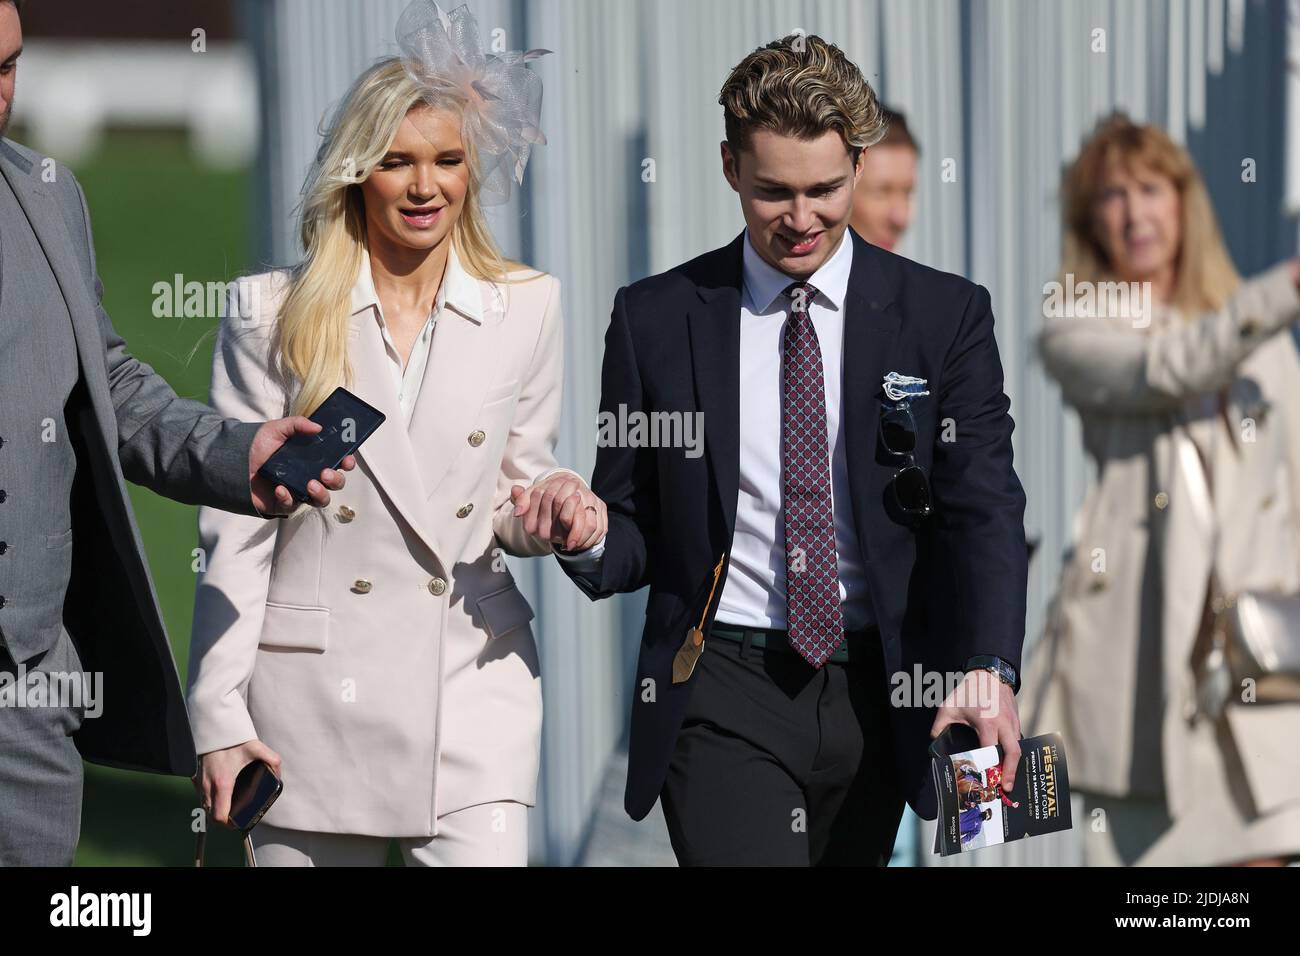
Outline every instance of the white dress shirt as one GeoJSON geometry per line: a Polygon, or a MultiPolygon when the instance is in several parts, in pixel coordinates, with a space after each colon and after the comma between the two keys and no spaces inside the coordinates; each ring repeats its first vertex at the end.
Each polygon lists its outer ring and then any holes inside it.
{"type": "MultiPolygon", "coordinates": [[[[747,231],[743,247],[743,290],[740,329],[740,406],[739,481],[735,527],[727,577],[715,618],[722,622],[748,627],[786,628],[786,554],[782,484],[782,397],[783,331],[790,314],[790,300],[782,293],[794,280],[763,260],[754,249],[747,231]]],[[[840,594],[847,628],[859,629],[870,621],[865,574],[852,514],[842,410],[843,309],[854,252],[846,229],[833,253],[807,281],[817,290],[809,310],[822,354],[829,456],[840,594]]]]}
{"type": "MultiPolygon", "coordinates": [[[[735,530],[730,551],[729,570],[716,615],[718,621],[735,625],[782,629],[786,627],[785,539],[782,500],[782,335],[791,302],[781,293],[795,280],[765,262],[755,251],[746,232],[743,247],[743,286],[740,322],[740,390],[739,482],[735,530]]],[[[854,250],[846,230],[833,254],[807,281],[818,290],[809,309],[822,354],[839,587],[846,627],[851,630],[863,628],[872,620],[865,573],[852,514],[842,410],[843,309],[854,250]]],[[[598,566],[604,540],[586,552],[558,557],[587,570],[598,566]]]]}
{"type": "Polygon", "coordinates": [[[405,367],[389,332],[374,284],[369,255],[364,256],[357,284],[354,288],[352,306],[354,315],[366,308],[372,309],[384,340],[398,394],[399,403],[408,427],[427,367],[435,326],[444,308],[449,307],[476,321],[482,321],[482,294],[477,280],[462,268],[453,246],[449,250],[444,275],[436,296],[435,303],[413,346],[405,367]]]}

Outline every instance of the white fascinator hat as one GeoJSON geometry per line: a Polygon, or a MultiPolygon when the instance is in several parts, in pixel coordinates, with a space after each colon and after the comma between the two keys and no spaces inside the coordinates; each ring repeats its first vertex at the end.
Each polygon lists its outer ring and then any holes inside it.
{"type": "Polygon", "coordinates": [[[396,28],[396,39],[405,72],[424,92],[425,101],[434,106],[442,106],[449,94],[463,104],[463,137],[472,142],[478,157],[481,202],[490,206],[506,202],[510,197],[512,180],[521,184],[532,145],[547,143],[539,126],[542,95],[542,79],[525,67],[528,62],[552,52],[539,49],[488,54],[480,45],[478,23],[466,4],[447,12],[432,0],[414,0],[400,15],[396,28]]]}

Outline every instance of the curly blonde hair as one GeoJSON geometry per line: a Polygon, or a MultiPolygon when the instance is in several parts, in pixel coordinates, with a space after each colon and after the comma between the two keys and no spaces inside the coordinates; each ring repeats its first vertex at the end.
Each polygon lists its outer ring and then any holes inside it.
{"type": "Polygon", "coordinates": [[[723,108],[727,142],[734,154],[748,147],[753,130],[762,129],[802,139],[814,139],[829,130],[838,131],[855,162],[861,150],[882,140],[888,127],[884,112],[874,91],[860,71],[838,47],[815,35],[791,34],[753,51],[734,67],[723,85],[718,102],[723,108]]]}

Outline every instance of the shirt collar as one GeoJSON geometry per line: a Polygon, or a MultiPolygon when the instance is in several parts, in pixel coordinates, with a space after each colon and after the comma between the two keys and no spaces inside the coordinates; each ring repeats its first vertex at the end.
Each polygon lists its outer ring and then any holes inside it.
{"type": "MultiPolygon", "coordinates": [[[[785,274],[762,259],[752,245],[749,233],[746,228],[743,246],[743,281],[752,311],[756,314],[766,313],[777,297],[796,279],[785,274]]],[[[805,280],[817,289],[818,296],[836,310],[843,308],[853,257],[852,240],[846,227],[835,251],[812,276],[805,280]]]]}
{"type": "MultiPolygon", "coordinates": [[[[446,305],[477,323],[481,323],[483,318],[482,294],[478,281],[463,269],[453,243],[449,250],[445,273],[437,295],[435,310],[439,311],[446,305]]],[[[379,311],[379,302],[374,284],[369,254],[362,256],[362,262],[352,292],[352,315],[372,307],[379,311]]]]}

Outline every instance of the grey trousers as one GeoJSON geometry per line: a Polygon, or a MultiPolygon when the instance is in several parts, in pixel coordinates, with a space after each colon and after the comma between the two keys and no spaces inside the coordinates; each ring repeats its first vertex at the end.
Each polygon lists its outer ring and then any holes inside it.
{"type": "MultiPolygon", "coordinates": [[[[83,781],[82,759],[72,738],[84,719],[84,706],[17,706],[5,698],[13,694],[19,666],[0,645],[0,674],[4,674],[0,710],[0,866],[71,866],[80,831],[83,781]]],[[[41,672],[48,674],[80,672],[82,666],[71,637],[62,628],[60,637],[48,651],[24,662],[26,673],[41,672]]]]}

